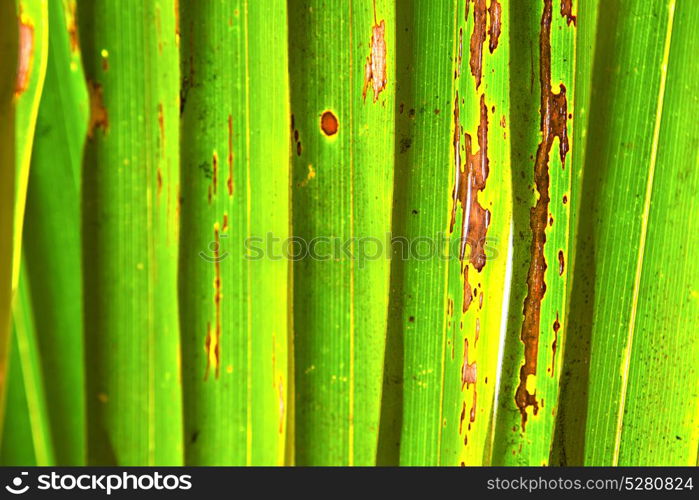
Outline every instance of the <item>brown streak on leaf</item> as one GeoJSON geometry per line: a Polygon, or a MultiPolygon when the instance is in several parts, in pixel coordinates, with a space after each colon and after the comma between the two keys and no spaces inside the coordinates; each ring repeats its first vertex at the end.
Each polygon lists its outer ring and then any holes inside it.
{"type": "Polygon", "coordinates": [[[214,351],[215,369],[215,376],[217,380],[220,375],[220,345],[222,328],[221,317],[222,285],[220,263],[221,259],[220,252],[220,240],[218,222],[214,226],[214,235],[215,239],[214,252],[215,276],[214,281],[214,291],[215,319],[216,323],[215,328],[215,347],[214,351]]]}
{"type": "Polygon", "coordinates": [[[160,101],[158,104],[158,123],[160,135],[160,143],[161,155],[165,158],[165,140],[164,121],[163,106],[160,101]]]}
{"type": "Polygon", "coordinates": [[[157,187],[157,197],[159,198],[162,192],[163,184],[163,180],[162,173],[160,168],[158,168],[156,173],[157,187]]]}
{"type": "Polygon", "coordinates": [[[565,266],[564,255],[562,250],[559,250],[558,254],[559,266],[559,275],[563,276],[565,266]]]}
{"type": "Polygon", "coordinates": [[[206,364],[204,379],[205,381],[208,380],[210,369],[211,359],[211,355],[210,351],[212,342],[210,322],[207,322],[207,333],[205,338],[205,342],[206,364]]]}
{"type": "Polygon", "coordinates": [[[71,52],[75,54],[80,51],[79,43],[79,39],[76,21],[76,2],[74,0],[65,2],[66,9],[65,11],[66,19],[66,26],[69,37],[70,46],[71,52]]]}
{"type": "Polygon", "coordinates": [[[87,81],[90,104],[90,114],[87,132],[87,138],[92,139],[96,127],[100,127],[105,135],[109,125],[107,111],[103,103],[103,90],[101,85],[90,80],[87,81]]]}
{"type": "MultiPolygon", "coordinates": [[[[558,332],[560,328],[559,313],[556,313],[556,318],[553,324],[554,335],[554,339],[552,345],[552,358],[551,367],[549,371],[552,378],[555,372],[555,361],[557,349],[558,339],[558,332]]],[[[542,408],[543,406],[543,398],[542,400],[542,408]]]]}
{"type": "MultiPolygon", "coordinates": [[[[486,37],[487,13],[486,0],[473,0],[474,6],[474,14],[473,12],[474,26],[470,41],[470,64],[471,72],[475,79],[477,90],[481,82],[482,74],[483,44],[486,37]]],[[[468,2],[471,0],[467,0],[467,10],[468,8],[468,2]]]]}
{"type": "Polygon", "coordinates": [[[20,14],[19,27],[19,41],[18,54],[17,69],[15,87],[15,96],[17,97],[25,91],[29,85],[31,72],[33,66],[34,50],[34,27],[29,22],[25,22],[20,14]]]}
{"type": "Polygon", "coordinates": [[[490,41],[489,42],[489,49],[491,54],[494,52],[498,45],[499,37],[501,33],[501,6],[498,0],[492,0],[489,10],[490,24],[489,30],[488,32],[490,41]]]}
{"type": "Polygon", "coordinates": [[[364,85],[362,94],[365,101],[367,90],[371,85],[373,89],[373,102],[377,102],[379,95],[385,88],[387,83],[386,60],[385,21],[381,20],[379,24],[372,27],[371,48],[371,52],[367,59],[365,67],[365,74],[364,85]]]}
{"type": "Polygon", "coordinates": [[[214,150],[212,158],[212,187],[213,195],[215,196],[217,195],[218,173],[218,155],[214,150]]]}
{"type": "Polygon", "coordinates": [[[229,169],[227,183],[227,188],[229,196],[232,197],[234,191],[233,168],[233,132],[232,115],[228,114],[228,151],[227,160],[229,169]]]}
{"type": "Polygon", "coordinates": [[[532,232],[531,257],[527,280],[528,292],[524,302],[523,313],[524,318],[521,331],[521,340],[524,346],[524,362],[520,369],[518,386],[515,392],[515,401],[522,417],[522,431],[526,430],[527,406],[532,406],[534,415],[539,411],[535,392],[530,393],[527,387],[528,377],[536,377],[539,340],[541,303],[546,290],[544,278],[547,266],[544,255],[549,199],[549,154],[555,138],[559,137],[559,151],[563,165],[568,148],[566,125],[567,109],[565,86],[560,85],[560,94],[553,93],[551,85],[551,42],[552,0],[544,0],[544,7],[541,21],[540,44],[540,69],[539,74],[541,90],[541,126],[542,140],[537,150],[534,168],[536,186],[539,196],[535,206],[530,209],[530,227],[532,232]]]}
{"type": "Polygon", "coordinates": [[[455,77],[456,78],[460,77],[462,68],[463,43],[463,28],[459,28],[459,44],[457,60],[457,67],[455,77]]]}

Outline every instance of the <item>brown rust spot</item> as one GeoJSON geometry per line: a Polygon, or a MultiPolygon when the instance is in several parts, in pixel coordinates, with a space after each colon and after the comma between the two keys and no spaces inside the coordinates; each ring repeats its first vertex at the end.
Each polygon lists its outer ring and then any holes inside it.
{"type": "Polygon", "coordinates": [[[491,4],[489,9],[490,25],[488,33],[489,35],[489,49],[492,54],[498,46],[499,37],[501,33],[501,6],[498,0],[491,0],[491,4]]]}
{"type": "Polygon", "coordinates": [[[379,95],[385,88],[387,83],[386,62],[385,21],[381,20],[379,24],[375,24],[372,28],[372,34],[370,46],[371,52],[367,59],[365,67],[365,74],[363,92],[363,98],[365,101],[368,88],[372,86],[373,92],[373,102],[377,102],[379,95]]]}
{"type": "Polygon", "coordinates": [[[296,151],[298,156],[301,156],[302,152],[302,146],[300,142],[297,143],[296,151]]]}
{"type": "Polygon", "coordinates": [[[233,132],[232,115],[228,114],[228,153],[227,157],[228,167],[228,171],[227,188],[229,196],[232,197],[234,191],[233,168],[233,132]]]}
{"type": "Polygon", "coordinates": [[[17,69],[15,87],[15,96],[21,95],[27,88],[30,81],[30,77],[33,65],[34,53],[34,27],[30,23],[29,19],[20,14],[19,27],[19,39],[18,54],[17,69]]]}
{"type": "Polygon", "coordinates": [[[530,209],[530,227],[532,232],[531,257],[527,280],[528,292],[524,302],[523,313],[524,318],[521,331],[521,340],[524,346],[524,362],[520,369],[518,386],[515,392],[515,402],[520,411],[522,419],[522,432],[526,429],[527,407],[531,406],[534,414],[537,415],[539,405],[536,399],[536,390],[530,393],[527,384],[529,377],[535,378],[537,371],[537,360],[539,343],[541,302],[547,289],[544,279],[547,266],[544,255],[545,233],[550,199],[549,192],[549,154],[555,139],[559,138],[559,152],[563,165],[568,148],[566,127],[567,109],[565,87],[560,85],[560,93],[554,93],[551,84],[551,36],[552,0],[544,0],[544,7],[541,20],[540,45],[540,62],[539,75],[541,90],[541,125],[542,140],[538,147],[534,167],[536,187],[539,195],[535,206],[530,209]]]}
{"type": "Polygon", "coordinates": [[[223,220],[221,230],[221,232],[226,232],[228,229],[228,216],[225,212],[223,215],[223,220]]]}
{"type": "Polygon", "coordinates": [[[575,26],[578,19],[572,13],[573,9],[572,0],[561,0],[561,5],[560,12],[562,16],[566,18],[567,25],[573,24],[575,26]]]}
{"type": "Polygon", "coordinates": [[[89,139],[92,139],[94,134],[95,128],[100,127],[105,135],[109,126],[107,111],[103,103],[103,90],[101,85],[90,80],[87,81],[90,104],[90,114],[87,135],[89,139]]]}
{"type": "MultiPolygon", "coordinates": [[[[328,110],[322,113],[321,118],[320,125],[321,129],[326,136],[331,136],[335,135],[338,131],[339,125],[337,118],[333,112],[328,110]]],[[[296,134],[299,131],[295,131],[296,134]]]]}
{"type": "Polygon", "coordinates": [[[559,275],[563,275],[565,266],[564,255],[562,250],[559,250],[558,254],[559,268],[559,275]]]}
{"type": "Polygon", "coordinates": [[[563,195],[562,202],[565,206],[566,203],[567,205],[568,199],[567,195],[563,195]]]}
{"type": "Polygon", "coordinates": [[[157,187],[157,196],[160,197],[162,191],[163,185],[163,180],[162,173],[160,168],[158,168],[156,173],[157,187]]]}

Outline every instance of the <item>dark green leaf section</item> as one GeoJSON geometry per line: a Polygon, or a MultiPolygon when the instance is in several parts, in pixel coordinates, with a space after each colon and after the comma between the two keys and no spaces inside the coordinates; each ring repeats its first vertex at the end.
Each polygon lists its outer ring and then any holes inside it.
{"type": "Polygon", "coordinates": [[[0,449],[0,463],[4,466],[37,466],[37,461],[33,441],[29,407],[26,397],[25,385],[22,377],[21,364],[18,349],[16,336],[13,332],[10,342],[9,367],[7,381],[6,406],[11,410],[6,412],[2,437],[2,445],[0,449]]]}
{"type": "Polygon", "coordinates": [[[394,408],[385,407],[383,426],[401,428],[399,463],[406,465],[435,465],[439,463],[442,426],[442,392],[445,344],[447,293],[446,235],[449,228],[453,164],[452,133],[455,60],[452,58],[456,33],[456,1],[442,0],[433,2],[402,1],[397,13],[398,52],[397,62],[396,167],[393,235],[405,243],[396,247],[392,264],[391,286],[392,300],[389,315],[389,357],[387,364],[386,396],[394,408]],[[408,257],[410,252],[425,251],[425,258],[408,257]]]}

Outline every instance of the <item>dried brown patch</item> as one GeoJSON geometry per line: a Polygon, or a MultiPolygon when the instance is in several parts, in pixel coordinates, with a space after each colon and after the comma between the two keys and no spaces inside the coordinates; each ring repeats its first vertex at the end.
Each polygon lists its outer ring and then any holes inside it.
{"type": "Polygon", "coordinates": [[[368,88],[373,88],[373,102],[377,102],[379,95],[385,88],[387,83],[386,60],[385,23],[382,19],[379,24],[372,27],[372,34],[370,46],[371,52],[367,59],[365,67],[365,75],[363,91],[363,98],[365,101],[368,88]]]}
{"type": "Polygon", "coordinates": [[[469,364],[469,353],[468,355],[469,346],[468,339],[464,339],[464,351],[461,377],[462,381],[462,390],[467,387],[471,384],[475,384],[477,379],[477,364],[475,361],[469,364]]]}
{"type": "Polygon", "coordinates": [[[577,17],[572,14],[573,9],[572,0],[561,0],[561,5],[560,12],[562,16],[566,18],[567,25],[573,24],[575,27],[577,22],[577,17]]]}
{"type": "MultiPolygon", "coordinates": [[[[488,125],[487,108],[485,102],[485,96],[481,94],[480,105],[480,122],[477,132],[479,151],[472,152],[472,139],[470,134],[464,133],[466,156],[465,161],[462,166],[460,152],[456,154],[456,169],[450,232],[455,225],[457,204],[461,205],[463,216],[460,245],[460,260],[464,259],[467,242],[471,248],[469,261],[479,273],[487,262],[484,249],[487,231],[490,220],[490,212],[482,207],[478,200],[478,193],[485,189],[487,178],[489,174],[489,161],[487,149],[488,141],[488,125]]],[[[458,123],[458,94],[455,106],[455,119],[458,123]]],[[[459,141],[455,139],[455,148],[460,148],[459,141]]]]}

